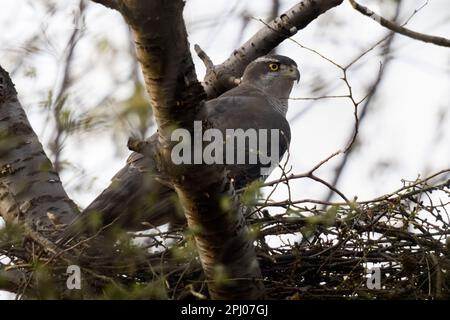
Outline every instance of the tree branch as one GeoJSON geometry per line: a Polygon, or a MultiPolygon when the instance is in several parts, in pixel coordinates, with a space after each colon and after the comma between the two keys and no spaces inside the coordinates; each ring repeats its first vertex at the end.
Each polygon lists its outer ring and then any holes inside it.
{"type": "Polygon", "coordinates": [[[150,96],[161,138],[167,140],[174,126],[179,127],[185,127],[192,126],[194,120],[202,118],[197,116],[198,112],[202,107],[199,103],[205,98],[203,89],[197,80],[193,63],[188,49],[187,34],[183,23],[177,23],[183,21],[182,12],[184,1],[172,1],[163,3],[159,1],[123,0],[120,11],[133,30],[138,59],[141,65],[147,89],[150,96]]]}
{"type": "MultiPolygon", "coordinates": [[[[144,144],[131,142],[130,147],[147,156],[158,158],[159,170],[167,173],[169,183],[173,185],[184,208],[190,227],[200,233],[196,234],[201,259],[208,281],[210,291],[212,298],[260,298],[263,292],[260,273],[255,258],[254,251],[239,204],[231,187],[226,180],[222,166],[173,166],[169,157],[171,146],[169,138],[173,128],[185,128],[192,131],[193,120],[204,120],[204,110],[201,102],[205,97],[203,87],[199,85],[189,51],[182,13],[182,2],[176,1],[163,3],[159,1],[123,0],[118,8],[133,31],[136,45],[138,59],[142,67],[147,90],[151,96],[153,110],[158,126],[160,146],[156,143],[144,144]],[[245,279],[224,286],[214,281],[221,273],[230,278],[245,279]],[[230,200],[227,209],[220,206],[224,198],[230,200]],[[247,279],[259,279],[255,281],[247,279]]],[[[343,0],[323,1],[305,0],[274,20],[271,25],[266,26],[222,64],[215,67],[205,53],[197,46],[196,50],[214,77],[206,77],[204,88],[214,88],[214,94],[209,90],[209,99],[236,85],[245,68],[252,60],[269,52],[281,42],[312,21],[318,16],[329,9],[340,4],[343,0]]],[[[118,214],[124,215],[123,210],[116,210],[118,214]]],[[[108,211],[107,215],[116,214],[108,211]]]]}
{"type": "Polygon", "coordinates": [[[209,99],[213,98],[232,88],[236,85],[235,79],[240,78],[246,66],[255,59],[268,53],[283,41],[293,35],[313,21],[320,15],[328,10],[341,4],[344,0],[304,0],[291,8],[270,22],[260,30],[238,49],[233,52],[228,59],[221,64],[217,65],[212,68],[207,66],[207,73],[204,80],[204,87],[209,99]]]}
{"type": "Polygon", "coordinates": [[[185,212],[189,226],[194,233],[199,254],[208,283],[210,294],[213,299],[260,299],[264,294],[262,279],[255,252],[238,199],[226,177],[223,165],[175,165],[171,158],[171,150],[174,144],[170,142],[171,133],[176,128],[184,128],[193,132],[194,120],[201,120],[207,126],[203,101],[206,97],[202,85],[198,82],[189,48],[183,16],[184,1],[178,0],[167,1],[123,0],[119,10],[133,30],[135,39],[138,59],[142,67],[146,86],[151,98],[151,102],[159,133],[159,143],[138,146],[143,155],[155,154],[159,170],[163,172],[167,180],[174,186],[185,212]],[[222,206],[224,197],[229,199],[229,206],[222,206]]]}
{"type": "Polygon", "coordinates": [[[78,211],[77,207],[68,197],[62,186],[59,176],[54,170],[28,120],[24,111],[17,98],[17,93],[7,72],[0,67],[0,191],[0,214],[8,224],[23,218],[34,230],[46,232],[54,230],[54,223],[68,224],[75,216],[78,211]],[[18,207],[22,217],[17,217],[14,213],[18,207]],[[49,220],[50,214],[55,220],[49,220]]]}
{"type": "MultiPolygon", "coordinates": [[[[237,198],[234,191],[226,179],[223,166],[203,166],[173,165],[170,158],[171,150],[170,136],[173,128],[183,128],[193,131],[193,120],[202,120],[207,127],[204,107],[202,101],[207,97],[197,79],[187,43],[187,36],[182,15],[183,1],[163,1],[123,0],[118,8],[133,31],[139,61],[142,67],[147,90],[150,96],[159,134],[159,142],[144,144],[130,143],[131,147],[148,157],[155,157],[158,164],[158,170],[166,174],[166,178],[176,191],[185,211],[189,225],[195,233],[199,253],[208,282],[210,293],[213,298],[260,298],[264,294],[260,271],[256,262],[253,245],[237,198]],[[234,281],[216,282],[225,275],[227,279],[239,279],[234,281]],[[226,207],[223,206],[224,200],[228,198],[226,207]]],[[[209,68],[209,72],[214,71],[214,77],[210,82],[216,89],[208,98],[213,97],[236,85],[245,68],[252,60],[269,52],[281,42],[305,26],[322,13],[339,4],[344,0],[322,1],[305,0],[297,5],[265,27],[221,65],[213,67],[212,62],[200,48],[196,47],[203,60],[209,68]],[[234,79],[218,89],[224,80],[234,79]]],[[[205,86],[208,90],[208,79],[205,86]]]]}
{"type": "Polygon", "coordinates": [[[424,41],[422,42],[432,43],[439,46],[450,47],[450,40],[442,37],[437,36],[433,36],[413,31],[397,24],[378,15],[368,8],[364,6],[359,4],[353,0],[348,0],[354,8],[361,13],[371,18],[381,25],[395,32],[411,38],[417,40],[424,41]]]}
{"type": "MultiPolygon", "coordinates": [[[[211,60],[199,46],[195,46],[195,50],[207,67],[210,73],[214,73],[210,87],[205,82],[203,87],[215,90],[208,98],[212,98],[231,87],[221,85],[224,79],[230,79],[232,83],[226,81],[228,85],[234,86],[238,84],[243,71],[250,61],[270,51],[292,33],[283,32],[283,27],[292,29],[291,24],[296,24],[298,28],[305,26],[326,10],[340,4],[343,0],[323,1],[325,0],[315,1],[306,0],[272,21],[273,28],[268,24],[263,28],[236,52],[242,52],[239,56],[233,54],[225,62],[218,66],[214,66],[211,60]],[[231,74],[231,78],[227,77],[231,74]]],[[[178,56],[171,57],[172,53],[167,49],[176,44],[183,44],[187,47],[186,42],[182,39],[172,39],[164,37],[170,41],[163,42],[160,34],[155,35],[147,34],[146,29],[156,28],[155,30],[161,27],[161,17],[148,18],[145,7],[140,7],[133,1],[126,2],[120,9],[125,18],[133,27],[139,61],[141,62],[148,90],[153,100],[152,105],[165,104],[169,102],[159,98],[166,94],[158,88],[158,81],[170,83],[169,78],[173,76],[178,69],[183,70],[184,66],[179,66],[178,56]],[[152,70],[155,62],[165,59],[167,67],[161,75],[152,70]],[[132,12],[140,12],[140,14],[133,17],[132,12]],[[171,71],[172,76],[168,76],[171,71]]],[[[192,119],[196,119],[196,104],[185,101],[181,106],[182,96],[170,99],[175,101],[175,106],[164,109],[158,107],[154,114],[160,127],[159,132],[165,138],[172,127],[170,123],[175,127],[184,127],[183,120],[188,127],[192,125],[192,119]],[[176,116],[180,119],[167,121],[167,114],[176,116]],[[161,124],[169,129],[165,133],[161,129],[161,124]]],[[[88,206],[85,213],[89,216],[89,211],[96,212],[104,212],[107,221],[114,221],[119,215],[129,217],[134,214],[130,208],[125,207],[110,209],[106,196],[101,195],[88,206]]],[[[109,188],[105,190],[112,197],[119,196],[133,203],[144,194],[155,188],[139,189],[129,187],[117,193],[117,189],[109,188]]],[[[154,225],[159,225],[162,221],[160,212],[150,210],[146,213],[145,221],[154,225]]],[[[194,83],[190,79],[196,79],[192,74],[194,66],[188,65],[183,73],[187,74],[188,83],[194,83]]],[[[153,165],[155,161],[151,161],[151,167],[140,168],[136,175],[141,178],[142,170],[156,173],[156,169],[153,165]]],[[[195,85],[195,93],[188,96],[192,98],[204,96],[203,90],[195,85]]],[[[171,85],[175,92],[183,92],[184,83],[177,86],[173,80],[171,85]]],[[[164,223],[175,220],[168,213],[163,216],[164,223]]],[[[130,144],[131,150],[136,151],[139,145],[130,144]]],[[[134,185],[139,187],[140,183],[133,178],[134,185]]],[[[160,66],[155,65],[155,70],[159,70],[160,66]]],[[[153,181],[155,176],[146,178],[153,181]]],[[[205,79],[208,83],[208,74],[205,79]]],[[[129,227],[122,224],[125,229],[129,227]]]]}
{"type": "MultiPolygon", "coordinates": [[[[381,43],[387,41],[384,45],[383,60],[381,64],[381,68],[376,78],[371,86],[368,94],[364,102],[359,109],[359,126],[366,121],[366,117],[376,95],[378,89],[386,73],[386,71],[393,58],[391,54],[393,40],[395,36],[396,32],[391,32],[385,37],[384,37],[373,46],[359,55],[346,66],[346,68],[350,68],[354,64],[367,53],[371,51],[381,43]]],[[[336,167],[334,176],[331,185],[337,188],[341,177],[348,162],[355,149],[351,147],[344,155],[337,167],[336,167]]],[[[331,189],[325,198],[324,202],[330,202],[333,197],[334,193],[331,189]]],[[[398,18],[402,1],[397,3],[394,21],[398,18]]]]}

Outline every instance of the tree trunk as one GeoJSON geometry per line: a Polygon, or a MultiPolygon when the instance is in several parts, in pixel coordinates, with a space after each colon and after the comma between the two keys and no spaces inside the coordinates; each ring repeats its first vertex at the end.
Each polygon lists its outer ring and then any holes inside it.
{"type": "MultiPolygon", "coordinates": [[[[158,127],[159,137],[155,159],[161,172],[176,191],[185,211],[189,226],[194,234],[211,297],[215,299],[258,299],[264,297],[264,287],[253,244],[237,196],[227,179],[222,165],[174,165],[170,157],[173,144],[169,139],[174,128],[183,128],[192,132],[195,119],[202,121],[205,129],[209,126],[205,118],[204,100],[218,95],[235,85],[233,79],[241,76],[246,66],[254,59],[267,53],[285,39],[304,27],[322,13],[340,4],[343,0],[307,0],[295,6],[265,27],[220,65],[209,69],[203,86],[198,82],[189,48],[183,14],[184,0],[94,0],[120,12],[133,30],[135,36],[137,55],[143,71],[146,86],[151,98],[151,103],[158,127]]],[[[19,102],[13,85],[7,73],[0,67],[0,213],[7,223],[23,219],[32,229],[51,239],[58,225],[63,225],[72,221],[78,212],[76,205],[69,199],[63,188],[60,180],[31,127],[19,102]]],[[[142,153],[146,154],[144,145],[142,153]]]]}
{"type": "Polygon", "coordinates": [[[199,254],[208,283],[208,288],[213,299],[258,299],[264,296],[263,284],[253,245],[242,213],[239,205],[239,201],[226,177],[223,165],[174,165],[170,156],[173,145],[169,140],[173,130],[181,127],[193,132],[194,120],[201,120],[206,127],[204,104],[205,95],[202,85],[198,82],[189,48],[183,16],[184,0],[169,1],[157,0],[152,1],[134,0],[124,0],[119,9],[134,32],[138,59],[141,64],[147,89],[151,98],[151,103],[160,135],[159,144],[156,154],[158,166],[175,188],[186,215],[189,227],[193,230],[199,254]],[[225,207],[221,205],[225,197],[231,205],[225,207]]]}
{"type": "Polygon", "coordinates": [[[69,199],[63,187],[59,177],[45,153],[33,130],[19,101],[13,84],[7,72],[0,67],[0,214],[8,224],[23,220],[35,230],[47,235],[54,230],[55,224],[68,224],[78,212],[76,205],[69,199]]]}

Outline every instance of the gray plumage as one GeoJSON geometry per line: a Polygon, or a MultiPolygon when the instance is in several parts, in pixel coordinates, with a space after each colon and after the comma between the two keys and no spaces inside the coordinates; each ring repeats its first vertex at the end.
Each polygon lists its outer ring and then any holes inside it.
{"type": "MultiPolygon", "coordinates": [[[[99,195],[64,232],[62,239],[67,239],[81,233],[91,234],[98,231],[100,227],[111,224],[129,231],[148,229],[153,226],[184,221],[183,215],[178,205],[176,194],[170,187],[160,182],[153,159],[146,157],[134,152],[129,157],[125,166],[112,179],[111,185],[99,195]]],[[[290,141],[290,130],[289,125],[285,117],[288,105],[288,98],[295,80],[299,80],[300,75],[294,61],[289,58],[278,55],[260,57],[254,61],[246,68],[240,85],[216,98],[206,102],[207,118],[213,127],[224,133],[226,129],[277,129],[281,132],[279,150],[280,160],[287,149],[290,141]]],[[[241,188],[253,181],[261,178],[261,163],[254,164],[242,164],[226,165],[229,175],[233,179],[236,189],[241,188]]],[[[156,133],[147,140],[151,144],[158,138],[156,133]]]]}

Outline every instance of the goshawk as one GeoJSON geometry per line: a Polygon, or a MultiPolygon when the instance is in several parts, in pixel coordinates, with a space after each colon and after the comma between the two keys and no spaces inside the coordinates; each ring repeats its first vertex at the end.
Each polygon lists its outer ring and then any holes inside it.
{"type": "MultiPolygon", "coordinates": [[[[279,162],[288,148],[290,140],[290,128],[286,118],[288,107],[288,98],[295,82],[301,77],[296,64],[291,58],[279,55],[267,55],[259,58],[249,64],[245,70],[240,84],[217,98],[207,101],[206,106],[208,122],[225,134],[227,129],[254,129],[279,130],[279,162]]],[[[103,226],[110,224],[118,226],[128,231],[136,231],[176,221],[179,217],[176,194],[172,188],[162,183],[157,178],[156,167],[153,159],[134,152],[129,157],[125,166],[112,179],[111,185],[97,197],[66,230],[63,238],[83,232],[91,234],[103,226]]],[[[226,168],[237,189],[241,188],[253,181],[261,178],[261,162],[250,164],[226,164],[226,168]]],[[[158,138],[156,133],[147,140],[150,144],[158,138]]],[[[245,153],[254,152],[246,147],[245,153]]]]}

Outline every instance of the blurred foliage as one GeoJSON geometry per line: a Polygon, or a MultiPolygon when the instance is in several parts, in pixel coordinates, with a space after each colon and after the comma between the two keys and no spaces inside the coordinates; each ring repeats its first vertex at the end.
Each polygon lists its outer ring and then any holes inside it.
{"type": "MultiPolygon", "coordinates": [[[[405,182],[403,188],[391,194],[370,201],[329,204],[320,209],[316,205],[302,204],[297,213],[287,208],[285,213],[269,216],[262,213],[262,217],[248,219],[252,235],[255,239],[257,253],[269,298],[278,299],[450,299],[450,217],[447,209],[450,196],[450,180],[445,179],[445,172],[434,177],[433,183],[428,179],[405,182]],[[367,285],[369,270],[374,267],[381,268],[381,288],[370,289],[367,285]]],[[[54,256],[42,250],[38,244],[23,239],[28,237],[22,228],[15,226],[8,226],[0,230],[1,253],[9,255],[11,262],[9,266],[18,265],[29,280],[19,291],[28,294],[28,298],[52,299],[56,298],[113,299],[205,299],[208,294],[195,243],[195,231],[183,228],[168,230],[154,230],[150,233],[135,235],[113,227],[106,235],[81,240],[77,245],[71,244],[64,253],[54,256]],[[69,263],[66,259],[74,259],[73,263],[81,266],[83,281],[82,290],[67,290],[65,271],[69,263]]],[[[217,265],[215,280],[225,284],[230,280],[222,266],[217,265]]],[[[256,207],[258,211],[265,210],[270,204],[256,207]]]]}

